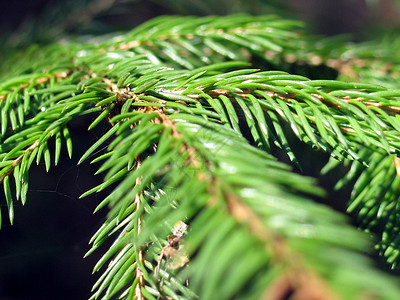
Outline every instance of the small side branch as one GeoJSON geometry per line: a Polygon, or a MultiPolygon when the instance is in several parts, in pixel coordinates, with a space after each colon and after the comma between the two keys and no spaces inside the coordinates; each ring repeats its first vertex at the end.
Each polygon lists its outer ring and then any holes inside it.
{"type": "Polygon", "coordinates": [[[48,83],[52,78],[61,79],[67,78],[71,73],[72,72],[59,72],[61,73],[51,74],[47,75],[49,76],[40,77],[35,79],[31,79],[29,83],[20,84],[17,88],[12,88],[10,92],[0,95],[0,101],[2,101],[6,98],[8,94],[16,90],[22,91],[24,89],[28,87],[34,82],[35,82],[34,86],[38,86],[42,84],[48,83]]]}
{"type": "MultiPolygon", "coordinates": [[[[144,259],[143,249],[139,249],[138,254],[136,265],[136,277],[138,281],[135,288],[135,298],[138,300],[143,300],[145,299],[141,291],[145,284],[144,276],[143,272],[139,266],[138,262],[141,262],[141,265],[143,265],[144,259]]],[[[140,194],[136,194],[135,197],[136,212],[137,214],[140,210],[141,204],[140,194]]],[[[138,217],[137,226],[137,232],[138,236],[141,233],[142,219],[141,217],[138,217]]],[[[141,182],[141,178],[137,176],[135,184],[140,186],[141,182]]],[[[138,161],[137,166],[139,169],[140,165],[140,161],[138,161]]]]}
{"type": "Polygon", "coordinates": [[[38,147],[39,145],[38,141],[36,141],[27,149],[19,156],[15,159],[9,168],[9,170],[8,170],[1,175],[0,176],[0,183],[2,183],[5,178],[11,174],[18,165],[20,165],[23,159],[27,152],[29,153],[26,155],[30,155],[34,149],[38,147]]]}

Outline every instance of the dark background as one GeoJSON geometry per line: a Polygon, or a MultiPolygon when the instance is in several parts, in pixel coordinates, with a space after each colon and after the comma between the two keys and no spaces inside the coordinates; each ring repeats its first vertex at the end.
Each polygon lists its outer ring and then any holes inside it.
{"type": "MultiPolygon", "coordinates": [[[[91,270],[103,252],[102,248],[84,260],[83,255],[90,249],[88,242],[90,238],[104,221],[106,213],[106,209],[93,215],[94,208],[103,199],[107,192],[79,200],[81,194],[101,182],[101,177],[91,175],[97,170],[97,166],[87,163],[77,166],[77,162],[86,149],[93,144],[105,129],[105,124],[90,135],[88,140],[86,130],[91,120],[91,116],[74,120],[70,125],[71,134],[74,145],[74,154],[71,161],[64,150],[58,167],[52,167],[47,174],[43,164],[33,166],[30,172],[30,185],[27,204],[23,208],[19,202],[16,206],[14,226],[9,225],[6,215],[6,208],[2,206],[3,216],[3,226],[0,232],[0,300],[73,299],[89,299],[90,289],[98,275],[92,276],[91,270]]],[[[34,42],[46,43],[57,39],[63,34],[100,33],[126,30],[156,16],[164,14],[192,14],[205,15],[213,13],[226,14],[247,9],[249,13],[268,12],[268,6],[257,7],[259,1],[240,1],[249,5],[232,7],[231,1],[212,1],[216,7],[197,5],[203,1],[133,1],[114,1],[108,0],[92,1],[95,5],[86,5],[91,1],[35,0],[24,0],[8,1],[0,0],[0,39],[17,49],[34,42]]],[[[372,25],[375,30],[393,28],[398,25],[399,15],[392,2],[384,0],[374,7],[369,7],[364,0],[287,0],[282,2],[291,9],[280,11],[287,15],[300,18],[310,23],[312,31],[329,35],[348,33],[356,40],[368,39],[372,25]]]]}
{"type": "Polygon", "coordinates": [[[24,0],[12,1],[0,0],[0,31],[5,32],[15,32],[16,29],[30,31],[29,25],[40,23],[49,30],[53,27],[62,26],[64,32],[77,31],[81,32],[89,28],[93,32],[115,31],[121,29],[129,29],[153,17],[164,14],[188,14],[201,15],[238,13],[242,12],[255,14],[270,13],[277,13],[302,19],[312,26],[314,32],[332,35],[342,33],[356,33],[352,36],[367,38],[371,28],[384,27],[385,29],[398,27],[400,23],[400,15],[398,10],[399,0],[377,0],[373,1],[361,0],[226,0],[88,0],[24,0]]]}

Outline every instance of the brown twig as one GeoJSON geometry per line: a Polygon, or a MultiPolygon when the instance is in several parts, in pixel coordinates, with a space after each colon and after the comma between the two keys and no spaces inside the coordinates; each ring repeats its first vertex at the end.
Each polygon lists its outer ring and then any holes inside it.
{"type": "Polygon", "coordinates": [[[32,85],[33,82],[36,81],[35,82],[34,86],[38,86],[42,84],[44,84],[48,82],[53,78],[60,79],[66,78],[70,75],[70,71],[64,72],[66,71],[58,73],[53,74],[49,74],[49,76],[40,77],[35,79],[31,79],[29,83],[20,84],[18,87],[12,88],[10,92],[0,95],[0,101],[3,101],[7,96],[9,94],[16,90],[22,91],[26,88],[32,85]]]}
{"type": "MultiPolygon", "coordinates": [[[[143,250],[139,248],[138,255],[136,265],[136,277],[138,281],[135,288],[135,296],[137,300],[143,300],[145,299],[143,295],[141,290],[145,285],[144,274],[140,267],[139,268],[138,262],[141,262],[143,266],[144,259],[143,254],[143,250]]],[[[136,194],[135,197],[136,212],[138,213],[141,208],[141,205],[140,194],[136,194]]],[[[137,223],[137,231],[138,235],[141,233],[142,219],[139,215],[137,223]]],[[[141,183],[141,178],[137,176],[136,180],[135,185],[140,185],[141,183]]],[[[140,166],[140,161],[138,161],[137,164],[137,168],[141,167],[140,166]]]]}
{"type": "Polygon", "coordinates": [[[337,300],[339,299],[321,279],[316,273],[308,269],[289,268],[271,284],[265,292],[261,299],[264,300],[282,300],[286,299],[295,300],[337,300]]]}
{"type": "Polygon", "coordinates": [[[283,276],[281,276],[266,290],[262,299],[269,300],[279,300],[288,299],[287,296],[292,295],[290,299],[297,300],[338,300],[337,296],[333,293],[323,279],[313,271],[306,266],[300,255],[288,246],[284,238],[266,227],[259,216],[247,205],[235,195],[225,190],[225,197],[227,204],[228,211],[235,219],[238,223],[247,225],[250,231],[255,237],[264,242],[267,252],[271,253],[272,258],[271,264],[282,267],[286,270],[283,276]]]}

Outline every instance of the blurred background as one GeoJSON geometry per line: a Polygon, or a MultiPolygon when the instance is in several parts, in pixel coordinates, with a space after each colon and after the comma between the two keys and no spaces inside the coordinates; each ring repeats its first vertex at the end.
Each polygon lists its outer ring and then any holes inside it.
{"type": "Polygon", "coordinates": [[[26,0],[10,1],[2,0],[0,14],[0,29],[3,35],[12,33],[12,38],[8,34],[9,40],[14,42],[23,36],[19,43],[24,44],[40,41],[49,41],[66,34],[77,33],[101,34],[123,30],[127,30],[147,20],[162,14],[207,15],[215,14],[224,15],[235,13],[265,14],[272,13],[304,20],[314,32],[331,35],[349,33],[356,39],[367,39],[372,30],[376,34],[380,29],[385,31],[398,28],[400,24],[399,0],[254,0],[69,0],[26,0]]]}
{"type": "MultiPolygon", "coordinates": [[[[100,127],[87,140],[86,129],[92,120],[81,118],[70,123],[71,136],[74,143],[74,155],[71,161],[64,152],[60,165],[46,173],[43,165],[35,166],[30,171],[30,186],[26,208],[18,204],[15,213],[15,224],[11,227],[5,219],[0,234],[0,300],[72,299],[81,300],[90,298],[90,289],[96,279],[91,273],[92,268],[102,252],[101,250],[83,260],[84,255],[89,249],[88,241],[105,219],[106,210],[93,215],[94,208],[103,199],[107,192],[79,200],[81,194],[101,182],[101,178],[92,175],[97,167],[87,163],[76,167],[77,161],[89,145],[93,144],[105,129],[100,127]]],[[[154,17],[165,14],[200,15],[243,13],[256,14],[277,14],[282,16],[304,20],[311,32],[326,35],[348,34],[350,40],[361,41],[371,39],[389,32],[399,31],[400,23],[399,2],[392,0],[230,0],[31,0],[6,1],[1,0],[0,19],[0,59],[15,49],[22,49],[32,43],[44,44],[70,36],[93,35],[125,31],[154,17]]]]}

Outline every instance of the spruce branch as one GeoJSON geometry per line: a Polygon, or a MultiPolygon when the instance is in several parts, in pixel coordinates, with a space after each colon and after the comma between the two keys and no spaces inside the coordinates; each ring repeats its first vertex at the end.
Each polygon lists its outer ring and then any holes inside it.
{"type": "Polygon", "coordinates": [[[295,164],[300,165],[288,139],[288,127],[299,140],[331,155],[334,160],[352,163],[353,169],[344,180],[360,175],[349,208],[357,210],[361,202],[360,216],[366,217],[362,226],[377,231],[367,223],[374,220],[385,226],[381,251],[392,261],[397,261],[398,244],[392,235],[396,233],[397,199],[396,185],[398,176],[396,169],[400,128],[398,124],[399,92],[395,90],[368,83],[351,83],[329,80],[315,80],[281,71],[264,71],[249,68],[248,62],[225,60],[244,56],[232,44],[259,55],[266,49],[282,53],[297,43],[287,40],[292,35],[293,23],[274,17],[233,16],[224,18],[161,18],[148,22],[122,37],[97,44],[69,44],[62,49],[48,48],[56,53],[47,62],[42,56],[32,68],[21,77],[12,78],[0,86],[1,131],[0,161],[1,173],[9,216],[13,220],[12,197],[25,199],[27,191],[27,174],[32,161],[44,159],[47,171],[52,164],[48,141],[55,141],[55,165],[60,157],[62,136],[70,156],[73,150],[67,124],[78,116],[92,114],[94,118],[89,131],[106,119],[109,129],[81,156],[80,164],[91,158],[93,163],[101,163],[97,173],[104,176],[101,184],[84,193],[82,197],[116,186],[96,209],[109,208],[107,220],[92,237],[87,255],[97,251],[108,238],[115,239],[92,271],[103,271],[93,288],[92,299],[168,299],[214,299],[283,297],[290,293],[300,298],[353,299],[369,294],[382,299],[397,299],[399,292],[396,280],[373,269],[369,260],[361,254],[369,246],[367,237],[350,226],[342,215],[310,199],[324,194],[313,179],[295,173],[272,155],[274,145],[281,147],[295,164]],[[366,196],[376,195],[378,182],[383,177],[388,183],[372,201],[366,196]],[[209,65],[196,68],[208,54],[212,59],[209,65]],[[382,200],[382,209],[368,203],[382,200]],[[105,153],[99,156],[94,153],[105,146],[105,153]],[[10,185],[11,175],[15,180],[15,192],[10,185]]]}
{"type": "Polygon", "coordinates": [[[313,37],[307,36],[297,40],[298,46],[282,53],[268,51],[267,55],[270,61],[285,62],[290,65],[291,64],[315,66],[326,66],[338,72],[337,79],[343,81],[366,82],[372,83],[396,89],[400,71],[398,64],[397,52],[399,47],[399,38],[392,34],[388,34],[379,40],[364,42],[356,44],[348,42],[346,38],[341,36],[337,37],[329,38],[319,36],[313,37]]]}
{"type": "MultiPolygon", "coordinates": [[[[398,268],[399,262],[399,243],[396,237],[398,234],[397,217],[399,208],[397,203],[397,199],[400,192],[398,185],[399,182],[398,157],[394,155],[383,154],[371,149],[363,148],[358,152],[365,164],[361,164],[355,161],[346,161],[346,165],[350,168],[349,172],[341,179],[337,182],[335,188],[338,190],[350,184],[354,184],[354,186],[348,206],[347,211],[355,216],[359,227],[369,232],[375,232],[377,241],[375,247],[379,254],[385,257],[387,263],[390,268],[394,269],[398,268]]],[[[327,173],[337,166],[337,162],[332,161],[325,166],[324,173],[327,173]]]]}
{"type": "MultiPolygon", "coordinates": [[[[155,121],[156,124],[160,123],[165,125],[166,124],[170,124],[165,126],[170,127],[175,123],[170,122],[167,116],[162,113],[158,114],[163,117],[158,121],[155,121]]],[[[204,93],[205,98],[208,96],[215,94],[219,95],[222,93],[226,93],[226,91],[221,92],[219,89],[217,93],[216,94],[215,90],[208,90],[212,92],[208,93],[200,91],[200,92],[204,93]]],[[[165,94],[166,90],[163,88],[162,90],[158,91],[156,91],[160,93],[154,94],[153,92],[153,95],[161,94],[162,96],[166,97],[167,95],[170,96],[170,94],[165,94]]],[[[179,134],[174,133],[176,134],[171,135],[178,139],[183,135],[179,134]]],[[[146,106],[146,110],[145,111],[149,112],[153,112],[154,110],[149,108],[149,106],[146,106]]],[[[146,97],[146,95],[141,95],[139,94],[134,96],[138,98],[142,97],[146,97]]],[[[253,223],[251,223],[249,228],[254,228],[259,226],[251,225],[253,223]]],[[[196,97],[189,101],[188,100],[189,103],[193,102],[193,99],[197,98],[201,98],[196,96],[196,97]]],[[[181,97],[180,96],[179,101],[184,101],[182,100],[186,98],[181,97]]],[[[233,205],[232,206],[234,207],[233,212],[236,211],[235,207],[237,204],[233,205]]],[[[240,219],[237,221],[243,221],[242,217],[237,217],[240,219]]],[[[189,97],[190,99],[190,94],[186,94],[185,97],[189,97]]],[[[153,96],[151,99],[154,101],[156,98],[153,96]]],[[[123,117],[123,116],[119,116],[118,119],[124,118],[123,117]]],[[[176,132],[176,129],[173,129],[172,132],[176,132]]],[[[166,100],[162,98],[161,98],[164,102],[166,100]]],[[[116,170],[111,174],[115,174],[116,170]]],[[[237,214],[233,213],[234,217],[237,214]]],[[[164,82],[160,82],[161,85],[164,82]]],[[[157,86],[153,86],[154,89],[157,86]]],[[[160,104],[162,103],[158,102],[156,103],[160,104]]],[[[114,118],[114,121],[118,120],[114,118]]],[[[161,219],[159,217],[159,215],[157,219],[161,219]]],[[[239,96],[243,96],[245,95],[241,95],[239,96]]],[[[229,204],[229,200],[227,200],[228,202],[229,204]]],[[[214,184],[212,185],[215,185],[215,181],[214,184]]],[[[138,105],[140,105],[139,102],[138,105]]],[[[130,121],[129,124],[131,124],[130,121]]],[[[206,156],[209,157],[211,156],[206,156]]]]}

